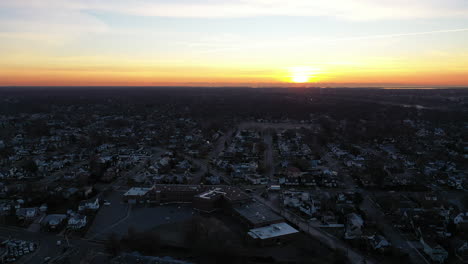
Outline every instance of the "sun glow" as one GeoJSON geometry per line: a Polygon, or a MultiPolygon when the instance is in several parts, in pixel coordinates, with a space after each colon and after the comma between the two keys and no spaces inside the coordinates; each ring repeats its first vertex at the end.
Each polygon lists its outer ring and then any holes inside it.
{"type": "Polygon", "coordinates": [[[292,76],[292,82],[297,83],[305,83],[309,81],[309,76],[302,75],[298,75],[296,76],[292,76]]]}
{"type": "Polygon", "coordinates": [[[289,68],[289,72],[290,74],[289,78],[291,82],[296,83],[307,83],[311,81],[311,79],[315,77],[314,75],[316,74],[317,70],[309,67],[304,66],[300,66],[298,67],[293,67],[289,68]]]}

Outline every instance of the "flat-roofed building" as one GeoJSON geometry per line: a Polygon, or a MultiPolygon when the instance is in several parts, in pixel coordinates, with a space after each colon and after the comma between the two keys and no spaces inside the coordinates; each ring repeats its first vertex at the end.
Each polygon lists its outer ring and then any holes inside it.
{"type": "Polygon", "coordinates": [[[251,197],[238,188],[224,185],[212,185],[208,186],[200,185],[181,185],[157,184],[150,188],[134,187],[128,190],[124,195],[124,201],[129,203],[148,202],[156,204],[179,203],[195,203],[194,208],[204,211],[212,211],[215,209],[223,207],[229,208],[235,205],[250,201],[251,197]],[[222,199],[222,202],[217,201],[222,199]]]}
{"type": "Polygon", "coordinates": [[[264,245],[274,244],[287,241],[293,238],[300,232],[285,222],[280,223],[272,224],[267,226],[253,229],[250,229],[247,234],[249,239],[259,244],[264,245]]]}
{"type": "Polygon", "coordinates": [[[284,218],[280,216],[274,212],[269,208],[259,202],[253,201],[253,202],[241,204],[233,207],[233,212],[244,222],[251,228],[260,227],[282,222],[284,221],[284,218]]]}
{"type": "Polygon", "coordinates": [[[206,190],[204,186],[196,185],[158,185],[153,185],[153,199],[157,204],[174,203],[189,203],[193,202],[194,196],[203,192],[206,190]]]}
{"type": "Polygon", "coordinates": [[[149,198],[148,195],[152,188],[138,187],[133,187],[127,191],[124,195],[124,201],[130,203],[130,204],[134,204],[139,202],[143,202],[149,198]]]}
{"type": "Polygon", "coordinates": [[[198,210],[206,212],[210,212],[214,211],[219,208],[222,207],[222,201],[223,197],[225,194],[222,190],[221,188],[216,188],[204,192],[197,195],[195,195],[193,202],[193,207],[198,210]]]}

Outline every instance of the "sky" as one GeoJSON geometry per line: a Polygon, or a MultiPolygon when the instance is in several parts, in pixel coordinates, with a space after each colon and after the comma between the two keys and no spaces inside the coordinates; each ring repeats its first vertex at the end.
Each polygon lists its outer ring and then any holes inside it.
{"type": "Polygon", "coordinates": [[[354,86],[468,86],[468,0],[219,0],[0,0],[0,86],[218,86],[354,86]]]}

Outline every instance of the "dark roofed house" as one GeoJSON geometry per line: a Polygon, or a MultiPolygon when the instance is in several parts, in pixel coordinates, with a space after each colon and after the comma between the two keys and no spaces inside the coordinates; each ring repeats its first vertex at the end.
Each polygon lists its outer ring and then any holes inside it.
{"type": "Polygon", "coordinates": [[[423,246],[423,251],[430,257],[433,262],[438,263],[444,263],[445,261],[448,257],[448,252],[441,246],[436,242],[433,236],[423,234],[420,239],[420,241],[423,246]]]}
{"type": "Polygon", "coordinates": [[[41,224],[42,226],[50,231],[54,231],[60,229],[60,228],[64,222],[67,217],[67,215],[61,214],[51,214],[49,215],[48,215],[42,219],[41,224]]]}
{"type": "Polygon", "coordinates": [[[468,242],[465,241],[461,246],[457,248],[455,253],[458,259],[464,263],[468,263],[468,242]]]}
{"type": "Polygon", "coordinates": [[[32,207],[34,208],[20,208],[16,210],[16,215],[19,219],[30,220],[36,218],[39,214],[40,210],[36,207],[32,207]]]}

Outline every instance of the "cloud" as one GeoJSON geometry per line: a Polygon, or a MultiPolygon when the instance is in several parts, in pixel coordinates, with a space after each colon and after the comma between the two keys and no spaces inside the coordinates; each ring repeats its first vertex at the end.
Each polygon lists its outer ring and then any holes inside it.
{"type": "Polygon", "coordinates": [[[16,49],[22,47],[28,49],[34,49],[40,46],[59,46],[67,43],[85,34],[106,32],[110,29],[105,23],[83,11],[84,6],[66,5],[62,5],[57,1],[44,0],[42,5],[41,2],[33,0],[27,2],[22,0],[16,1],[5,0],[0,2],[0,36],[3,48],[16,49]]]}
{"type": "MultiPolygon", "coordinates": [[[[369,39],[382,39],[466,31],[466,29],[444,30],[407,33],[397,32],[393,34],[355,36],[340,38],[317,35],[299,35],[281,39],[257,38],[242,34],[237,35],[217,33],[207,32],[196,33],[180,32],[169,27],[166,32],[161,32],[164,28],[145,28],[109,26],[93,14],[104,12],[116,14],[118,20],[120,14],[141,16],[198,18],[236,18],[266,16],[301,16],[332,17],[346,22],[350,20],[366,21],[411,19],[415,18],[468,17],[468,1],[464,0],[119,0],[118,0],[0,0],[0,44],[5,55],[10,50],[43,51],[38,48],[48,49],[53,53],[58,45],[64,47],[62,53],[70,52],[67,45],[76,41],[83,35],[94,34],[106,43],[117,35],[121,41],[114,44],[133,55],[142,47],[149,43],[167,43],[173,49],[189,50],[191,54],[204,56],[211,53],[233,54],[237,51],[251,52],[255,55],[267,50],[291,50],[313,44],[322,45],[369,39]]],[[[125,17],[124,22],[132,18],[125,17]]],[[[156,50],[153,46],[149,52],[156,50]]],[[[232,25],[236,27],[235,20],[232,25]]]]}
{"type": "Polygon", "coordinates": [[[377,35],[372,35],[355,37],[351,37],[335,39],[331,39],[327,40],[323,39],[323,41],[328,42],[336,42],[349,41],[358,40],[375,39],[396,38],[405,37],[416,36],[431,35],[436,34],[453,33],[464,32],[468,32],[468,28],[461,28],[459,29],[438,30],[430,31],[417,32],[403,33],[385,34],[377,35]]]}
{"type": "Polygon", "coordinates": [[[446,17],[466,17],[468,13],[468,5],[465,0],[339,0],[229,0],[219,1],[209,0],[117,0],[112,1],[96,0],[1,0],[0,7],[28,8],[56,10],[94,10],[142,16],[175,17],[210,18],[221,18],[267,16],[317,16],[336,17],[341,19],[362,20],[400,19],[446,17]]]}

